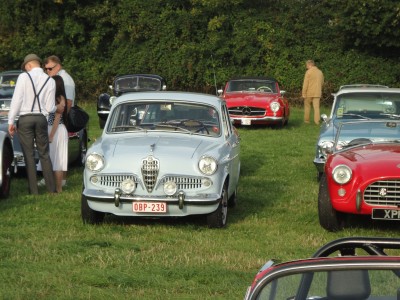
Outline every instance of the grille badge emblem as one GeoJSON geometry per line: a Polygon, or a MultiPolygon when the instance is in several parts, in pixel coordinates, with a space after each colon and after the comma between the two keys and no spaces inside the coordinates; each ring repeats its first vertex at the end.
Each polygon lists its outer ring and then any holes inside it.
{"type": "Polygon", "coordinates": [[[386,188],[382,188],[379,190],[379,194],[381,197],[385,197],[387,194],[387,189],[386,188]]]}
{"type": "Polygon", "coordinates": [[[251,109],[248,107],[244,107],[242,111],[243,115],[244,115],[248,116],[251,115],[251,109]]]}

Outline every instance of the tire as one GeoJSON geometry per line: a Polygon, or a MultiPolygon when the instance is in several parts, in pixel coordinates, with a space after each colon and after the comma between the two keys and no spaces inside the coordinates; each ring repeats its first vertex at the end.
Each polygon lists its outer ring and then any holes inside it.
{"type": "Polygon", "coordinates": [[[225,183],[220,200],[220,202],[217,209],[213,212],[208,215],[207,216],[207,223],[209,228],[221,228],[225,227],[227,222],[228,202],[227,184],[225,183]]]}
{"type": "Polygon", "coordinates": [[[100,129],[104,129],[106,121],[100,118],[99,119],[99,125],[100,129]]]}
{"type": "Polygon", "coordinates": [[[318,183],[319,181],[320,183],[321,178],[324,173],[322,172],[317,171],[316,178],[318,183]]]}
{"type": "Polygon", "coordinates": [[[3,149],[2,158],[2,170],[1,168],[2,176],[2,183],[0,189],[0,198],[4,199],[8,197],[10,192],[11,182],[11,177],[13,156],[11,147],[9,145],[5,144],[3,149]]]}
{"type": "Polygon", "coordinates": [[[87,134],[86,130],[84,130],[82,134],[82,136],[79,143],[79,151],[78,162],[79,166],[84,166],[85,164],[85,157],[86,157],[88,141],[87,134]]]}
{"type": "Polygon", "coordinates": [[[327,185],[327,179],[325,174],[323,174],[320,181],[318,199],[318,207],[319,221],[321,226],[326,230],[334,232],[343,229],[345,222],[345,215],[342,213],[335,210],[332,205],[327,185]]]}
{"type": "Polygon", "coordinates": [[[228,200],[228,207],[231,208],[235,207],[237,204],[237,199],[238,191],[237,186],[234,192],[228,200]]]}
{"type": "Polygon", "coordinates": [[[81,200],[81,213],[82,219],[84,224],[99,224],[103,222],[104,221],[105,213],[96,211],[91,209],[88,204],[86,196],[85,197],[82,193],[81,200]]]}

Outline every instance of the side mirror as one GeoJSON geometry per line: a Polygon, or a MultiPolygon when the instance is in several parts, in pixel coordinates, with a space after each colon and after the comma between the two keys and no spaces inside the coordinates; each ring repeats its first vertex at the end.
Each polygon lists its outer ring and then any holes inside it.
{"type": "Polygon", "coordinates": [[[285,90],[281,90],[280,92],[281,96],[285,96],[283,95],[287,92],[285,90]]]}
{"type": "Polygon", "coordinates": [[[328,121],[328,118],[326,114],[322,114],[321,117],[321,121],[325,123],[329,122],[328,121]]]}
{"type": "Polygon", "coordinates": [[[166,91],[167,90],[167,86],[165,85],[162,86],[162,91],[166,91]]]}
{"type": "Polygon", "coordinates": [[[219,89],[217,90],[218,96],[221,96],[223,92],[223,90],[221,89],[219,89]]]}

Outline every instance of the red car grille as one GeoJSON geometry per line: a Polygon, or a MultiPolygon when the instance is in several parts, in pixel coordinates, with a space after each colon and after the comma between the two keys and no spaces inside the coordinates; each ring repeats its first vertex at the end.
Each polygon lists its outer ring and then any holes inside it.
{"type": "Polygon", "coordinates": [[[245,116],[264,116],[266,112],[266,110],[262,108],[252,107],[242,106],[238,106],[236,107],[230,107],[228,110],[230,115],[245,116]]]}
{"type": "Polygon", "coordinates": [[[381,181],[377,181],[371,184],[365,189],[364,194],[364,202],[370,205],[395,206],[400,206],[400,180],[383,180],[381,181]]]}

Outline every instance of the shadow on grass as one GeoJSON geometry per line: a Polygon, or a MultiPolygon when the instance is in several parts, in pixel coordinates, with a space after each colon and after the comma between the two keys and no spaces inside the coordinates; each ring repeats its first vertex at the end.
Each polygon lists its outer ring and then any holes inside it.
{"type": "Polygon", "coordinates": [[[400,220],[378,220],[372,219],[370,215],[366,215],[346,214],[344,230],[354,229],[363,230],[375,230],[392,231],[396,234],[400,228],[400,220]]]}

